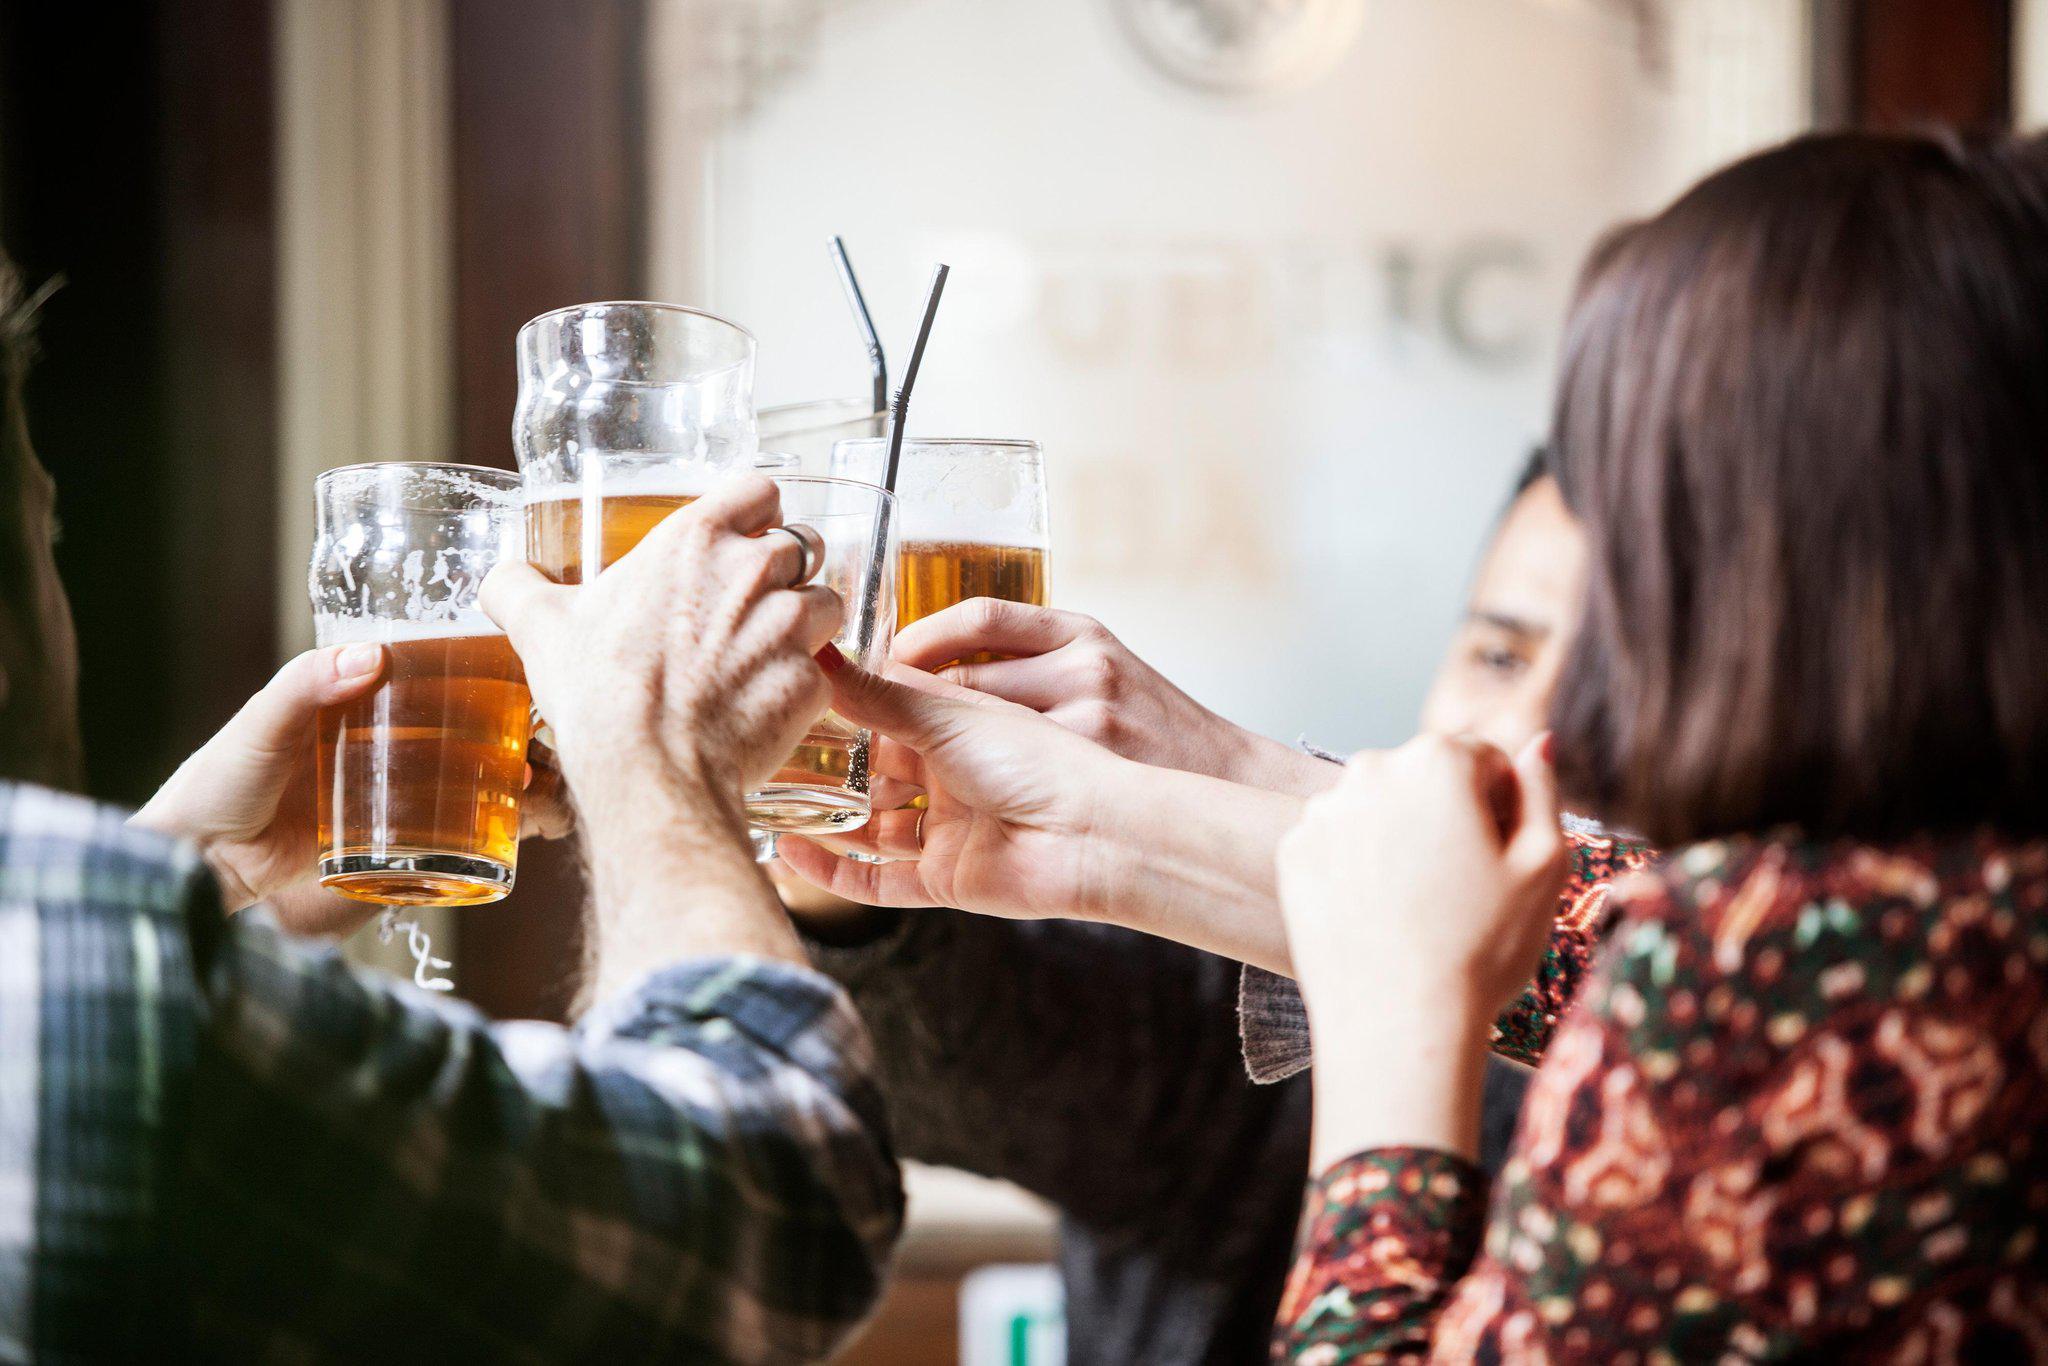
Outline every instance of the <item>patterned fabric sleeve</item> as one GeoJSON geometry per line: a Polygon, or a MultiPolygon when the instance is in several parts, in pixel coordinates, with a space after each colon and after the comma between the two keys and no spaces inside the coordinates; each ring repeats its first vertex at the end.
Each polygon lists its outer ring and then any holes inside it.
{"type": "Polygon", "coordinates": [[[202,982],[209,1010],[185,1159],[187,1242],[206,1262],[201,1332],[234,1356],[269,1358],[305,1342],[346,1357],[378,1355],[377,1344],[449,1342],[498,1359],[680,1358],[748,1362],[816,1359],[830,1352],[872,1307],[903,1210],[867,1040],[843,992],[811,970],[753,958],[713,957],[662,970],[570,1031],[534,1023],[490,1024],[469,1008],[364,975],[244,915],[214,954],[202,982]]]}
{"type": "Polygon", "coordinates": [[[1275,1356],[1310,1366],[1341,1362],[1363,1366],[1426,1357],[1434,1309],[1478,1253],[1486,1187],[1484,1176],[1473,1164],[1450,1153],[1426,1148],[1390,1147],[1366,1151],[1333,1165],[1312,1184],[1307,1200],[1304,1252],[1291,1276],[1280,1308],[1275,1356]]]}
{"type": "MultiPolygon", "coordinates": [[[[1647,864],[1652,852],[1642,843],[1605,834],[1590,823],[1567,818],[1570,865],[1550,940],[1530,986],[1495,1022],[1493,1048],[1500,1055],[1535,1066],[1538,1061],[1613,922],[1607,896],[1614,878],[1647,864]]],[[[1247,965],[1242,972],[1238,1005],[1240,1035],[1246,1069],[1255,1082],[1277,1082],[1305,1070],[1313,1060],[1306,1013],[1297,986],[1290,979],[1247,965]]]]}

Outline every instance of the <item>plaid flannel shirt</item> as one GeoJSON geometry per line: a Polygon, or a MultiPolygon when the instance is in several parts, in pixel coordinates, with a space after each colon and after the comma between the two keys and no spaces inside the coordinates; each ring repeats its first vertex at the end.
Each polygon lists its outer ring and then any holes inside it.
{"type": "Polygon", "coordinates": [[[225,920],[212,879],[192,850],[125,826],[123,813],[43,790],[0,784],[0,1360],[141,1358],[699,1361],[799,1361],[827,1354],[871,1308],[903,1209],[866,1038],[843,993],[808,969],[738,957],[697,960],[660,971],[571,1030],[532,1023],[491,1024],[470,1009],[352,969],[333,954],[285,938],[259,912],[225,920]]]}

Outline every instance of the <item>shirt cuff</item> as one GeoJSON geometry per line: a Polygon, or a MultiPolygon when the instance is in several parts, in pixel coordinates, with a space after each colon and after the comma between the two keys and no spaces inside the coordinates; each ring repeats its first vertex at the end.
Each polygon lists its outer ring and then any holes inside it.
{"type": "Polygon", "coordinates": [[[1290,979],[1247,964],[1241,970],[1238,1001],[1240,1042],[1247,1073],[1254,1082],[1265,1084],[1282,1081],[1306,1069],[1313,1061],[1308,1019],[1297,984],[1290,979]]]}
{"type": "Polygon", "coordinates": [[[872,1047],[844,989],[821,973],[803,966],[752,955],[721,955],[685,961],[652,972],[633,988],[589,1011],[575,1026],[580,1037],[632,1040],[656,1044],[700,1042],[706,1021],[721,1020],[754,1043],[819,1075],[873,1073],[872,1047]]]}
{"type": "Polygon", "coordinates": [[[1477,1257],[1483,1235],[1487,1181],[1476,1165],[1450,1152],[1420,1146],[1369,1149],[1332,1165],[1310,1184],[1302,1249],[1279,1314],[1281,1337],[1293,1348],[1329,1341],[1353,1341],[1362,1329],[1398,1336],[1404,1346],[1428,1345],[1402,1330],[1402,1319],[1424,1319],[1477,1257]]]}

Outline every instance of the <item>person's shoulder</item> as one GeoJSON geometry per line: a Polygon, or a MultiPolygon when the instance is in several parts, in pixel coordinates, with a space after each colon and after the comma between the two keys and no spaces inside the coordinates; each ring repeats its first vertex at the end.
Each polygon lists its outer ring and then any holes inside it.
{"type": "Polygon", "coordinates": [[[124,897],[167,902],[181,895],[203,863],[194,847],[167,836],[130,825],[127,809],[42,787],[0,781],[0,875],[13,895],[98,897],[112,892],[124,897]]]}

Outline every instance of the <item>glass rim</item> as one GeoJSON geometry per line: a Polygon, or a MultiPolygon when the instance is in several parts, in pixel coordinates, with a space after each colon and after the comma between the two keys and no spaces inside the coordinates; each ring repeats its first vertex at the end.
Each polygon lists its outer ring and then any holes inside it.
{"type": "MultiPolygon", "coordinates": [[[[797,436],[863,421],[886,417],[889,409],[875,407],[870,397],[843,396],[804,400],[762,407],[757,410],[757,424],[765,426],[771,417],[795,414],[810,408],[818,409],[819,420],[806,425],[777,429],[769,439],[797,436]],[[834,409],[842,415],[830,420],[825,420],[825,413],[834,409]]],[[[879,438],[847,438],[869,440],[879,438]]]]}
{"type": "MultiPolygon", "coordinates": [[[[920,437],[904,439],[904,446],[974,446],[998,449],[1042,451],[1041,443],[1033,438],[920,437]]],[[[859,437],[846,439],[834,445],[886,445],[890,437],[859,437]]]]}
{"type": "Polygon", "coordinates": [[[799,474],[782,475],[760,470],[763,476],[780,486],[786,484],[827,485],[870,492],[879,495],[884,504],[894,502],[898,496],[896,492],[874,482],[839,476],[799,474]]]}
{"type": "Polygon", "coordinates": [[[517,337],[522,338],[530,331],[551,320],[596,309],[617,308],[634,308],[700,318],[723,325],[742,335],[752,348],[758,348],[758,338],[750,329],[725,316],[701,308],[662,301],[642,299],[612,299],[588,301],[548,310],[531,318],[519,327],[517,337]]]}
{"type": "Polygon", "coordinates": [[[514,486],[519,486],[522,479],[520,472],[461,462],[396,459],[383,461],[362,461],[334,467],[319,472],[315,477],[316,487],[334,476],[383,469],[434,470],[512,480],[514,486]]]}

